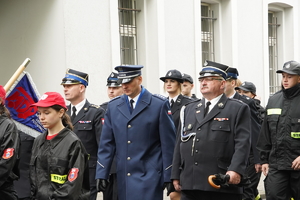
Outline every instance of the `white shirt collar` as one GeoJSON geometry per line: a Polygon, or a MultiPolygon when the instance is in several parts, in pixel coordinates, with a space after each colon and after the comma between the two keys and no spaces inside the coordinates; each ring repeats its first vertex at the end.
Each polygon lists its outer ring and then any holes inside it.
{"type": "MultiPolygon", "coordinates": [[[[136,102],[137,102],[140,95],[140,93],[135,97],[133,99],[134,101],[133,106],[133,110],[136,106],[136,102]]],[[[132,98],[131,99],[128,95],[128,99],[129,103],[130,101],[132,98]]]]}
{"type": "MultiPolygon", "coordinates": [[[[86,103],[86,99],[85,99],[79,103],[75,106],[76,109],[76,116],[78,114],[85,104],[86,103]]],[[[74,105],[71,104],[71,111],[72,113],[72,108],[74,105]]]]}
{"type": "Polygon", "coordinates": [[[171,100],[173,99],[174,103],[175,103],[179,95],[178,95],[173,98],[170,98],[169,96],[169,102],[171,105],[171,100]]]}
{"type": "MultiPolygon", "coordinates": [[[[222,96],[224,94],[222,94],[218,96],[211,100],[210,99],[211,105],[210,103],[208,114],[218,102],[222,96]]],[[[206,107],[206,102],[209,102],[207,101],[209,100],[205,99],[205,105],[206,107]]]]}

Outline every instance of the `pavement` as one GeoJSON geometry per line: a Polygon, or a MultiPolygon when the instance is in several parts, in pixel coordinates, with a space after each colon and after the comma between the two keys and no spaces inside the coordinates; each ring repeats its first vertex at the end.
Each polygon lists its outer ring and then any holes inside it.
{"type": "MultiPolygon", "coordinates": [[[[262,200],[265,200],[265,192],[264,188],[263,179],[266,177],[263,175],[262,174],[259,185],[258,186],[258,190],[261,196],[262,200]]],[[[103,198],[102,193],[98,193],[97,200],[103,200],[103,198]]],[[[164,200],[170,200],[170,199],[166,194],[166,189],[164,192],[164,200]]]]}

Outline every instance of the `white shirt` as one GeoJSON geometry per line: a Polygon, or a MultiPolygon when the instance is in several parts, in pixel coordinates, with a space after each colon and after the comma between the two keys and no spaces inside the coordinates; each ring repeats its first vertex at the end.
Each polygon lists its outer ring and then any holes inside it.
{"type": "Polygon", "coordinates": [[[171,100],[173,99],[174,103],[175,103],[179,95],[178,95],[173,98],[171,98],[169,96],[169,103],[171,106],[171,100]]]}
{"type": "MultiPolygon", "coordinates": [[[[86,103],[86,99],[85,99],[79,103],[75,106],[76,110],[76,116],[78,114],[85,104],[86,103]]],[[[72,111],[72,109],[74,105],[71,104],[71,114],[73,114],[72,111]]]]}
{"type": "MultiPolygon", "coordinates": [[[[215,98],[209,101],[212,102],[211,103],[209,107],[208,114],[218,102],[222,96],[224,94],[222,94],[220,95],[215,98]]],[[[209,100],[205,99],[205,107],[206,105],[206,104],[208,101],[209,100]]]]}
{"type": "MultiPolygon", "coordinates": [[[[140,92],[134,99],[133,97],[134,102],[133,103],[133,108],[134,110],[136,106],[136,102],[137,102],[140,95],[140,92]]],[[[132,98],[131,99],[128,95],[128,99],[129,103],[130,101],[132,98]]]]}

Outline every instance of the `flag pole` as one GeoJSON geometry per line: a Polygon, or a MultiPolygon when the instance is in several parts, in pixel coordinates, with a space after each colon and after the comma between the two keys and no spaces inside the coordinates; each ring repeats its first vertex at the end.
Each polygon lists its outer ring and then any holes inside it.
{"type": "Polygon", "coordinates": [[[13,84],[18,78],[20,75],[24,70],[27,66],[31,60],[28,58],[27,57],[24,61],[15,72],[11,78],[9,80],[4,87],[4,90],[7,91],[8,91],[13,84]]]}

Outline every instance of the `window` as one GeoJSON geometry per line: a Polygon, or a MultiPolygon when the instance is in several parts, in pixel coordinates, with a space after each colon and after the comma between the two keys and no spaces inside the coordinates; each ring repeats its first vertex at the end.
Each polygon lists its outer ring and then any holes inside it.
{"type": "Polygon", "coordinates": [[[202,63],[206,62],[205,61],[205,60],[209,60],[213,61],[215,60],[214,43],[214,21],[217,19],[213,17],[213,12],[209,4],[202,3],[201,6],[201,31],[202,51],[202,63]]]}
{"type": "Polygon", "coordinates": [[[277,39],[278,39],[277,33],[278,27],[281,24],[277,24],[277,19],[274,12],[269,11],[268,16],[268,31],[269,59],[269,85],[270,95],[272,95],[281,89],[281,82],[280,82],[278,74],[276,72],[278,69],[278,43],[277,39]]]}
{"type": "Polygon", "coordinates": [[[134,65],[138,63],[137,58],[137,34],[136,17],[136,13],[140,11],[136,9],[136,1],[134,0],[119,0],[119,26],[120,40],[120,44],[121,64],[124,65],[128,65],[132,64],[134,65]]]}

